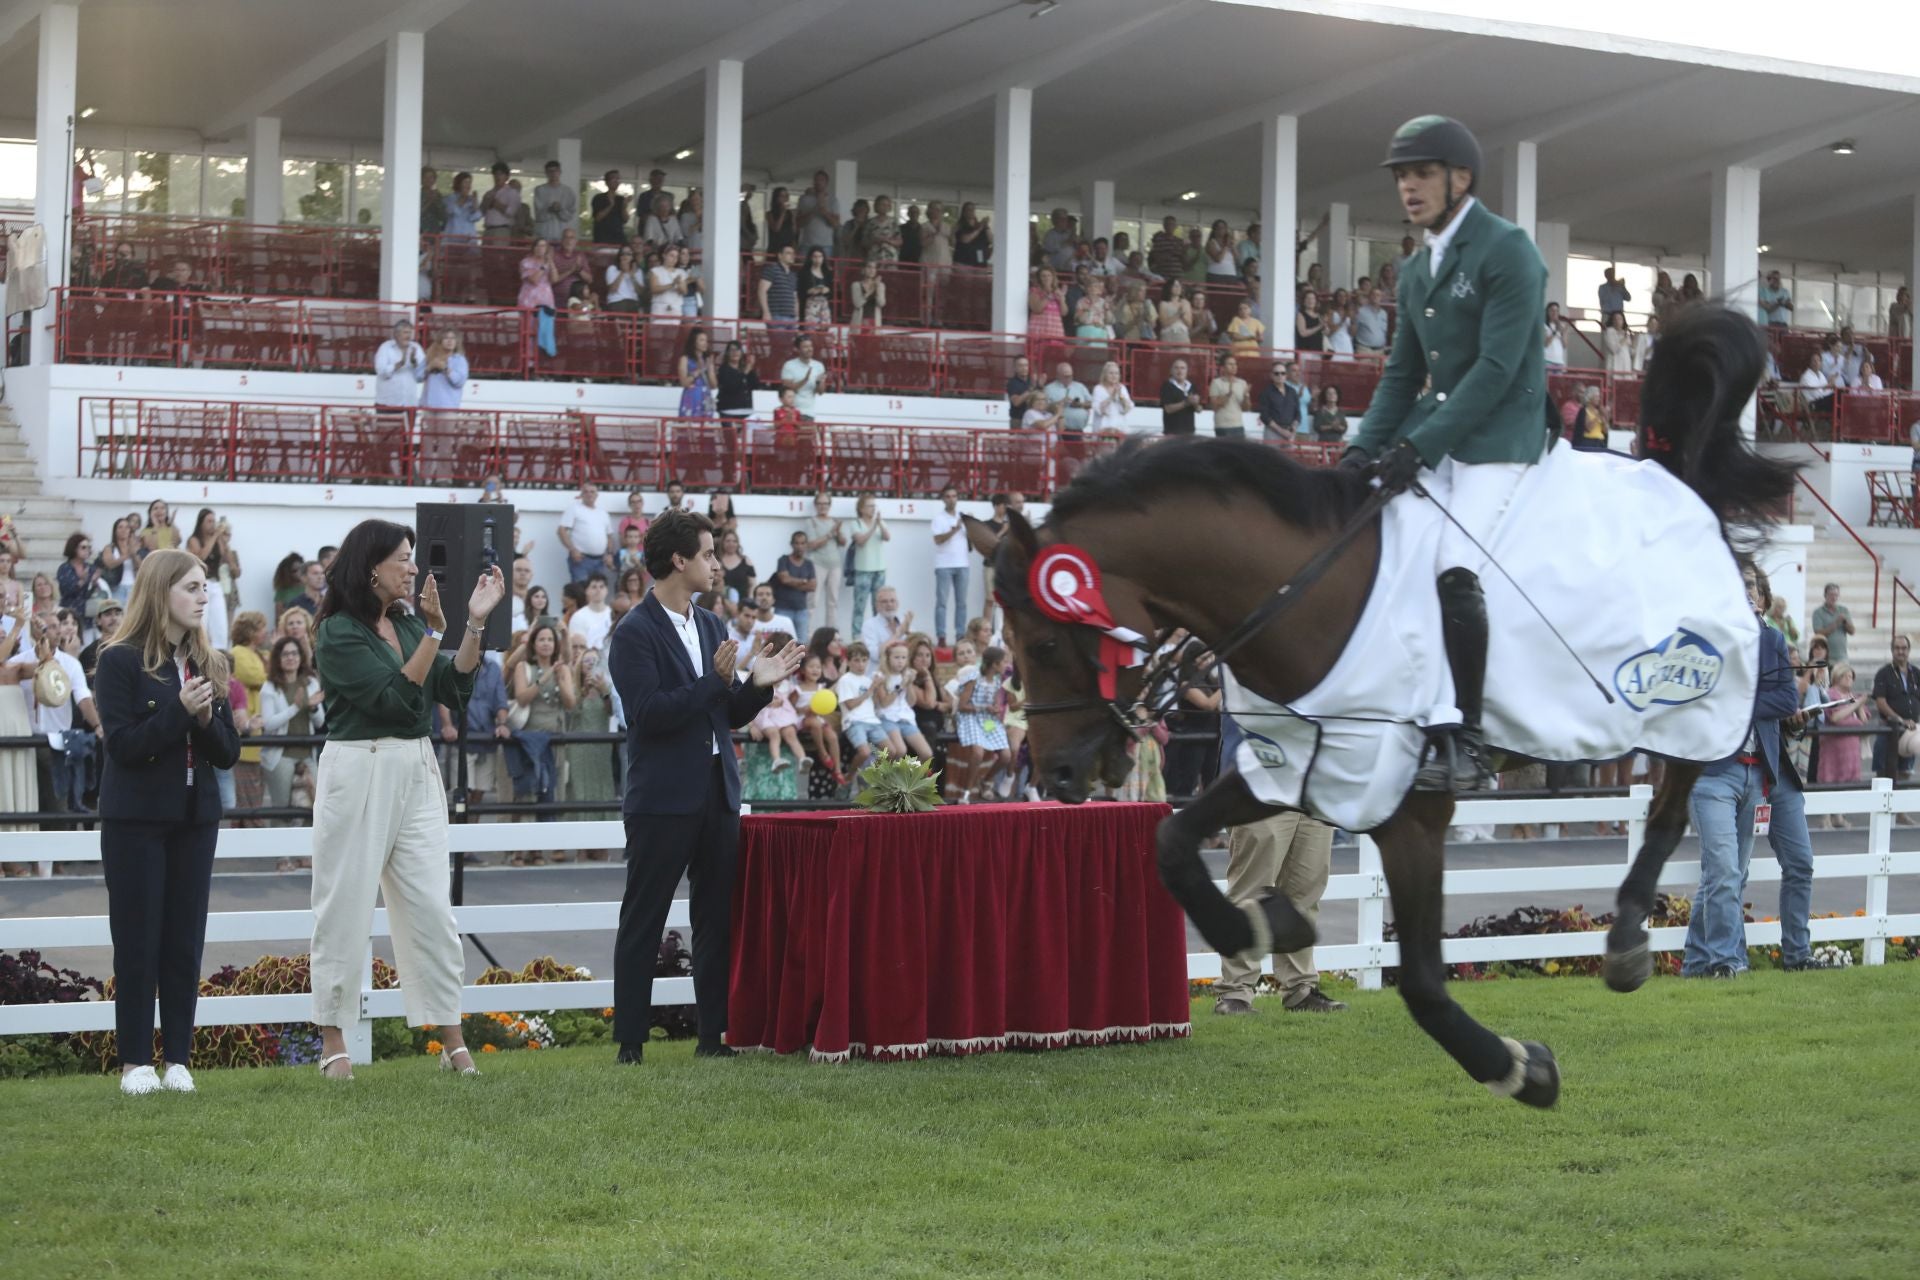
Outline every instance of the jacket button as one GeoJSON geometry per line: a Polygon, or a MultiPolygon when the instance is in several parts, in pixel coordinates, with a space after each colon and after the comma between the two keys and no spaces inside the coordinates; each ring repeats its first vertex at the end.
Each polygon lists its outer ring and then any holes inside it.
{"type": "Polygon", "coordinates": [[[153,700],[148,700],[147,704],[147,708],[151,710],[156,708],[156,702],[153,700]]]}
{"type": "Polygon", "coordinates": [[[1424,316],[1427,318],[1433,318],[1436,314],[1435,309],[1431,307],[1427,307],[1424,312],[1424,316]]]}
{"type": "Polygon", "coordinates": [[[1443,392],[1436,393],[1436,401],[1443,403],[1447,400],[1447,393],[1443,392]]]}
{"type": "Polygon", "coordinates": [[[147,762],[152,763],[156,761],[156,757],[150,755],[147,762]]]}
{"type": "Polygon", "coordinates": [[[1436,351],[1429,351],[1429,360],[1436,361],[1440,358],[1440,354],[1436,351]]]}

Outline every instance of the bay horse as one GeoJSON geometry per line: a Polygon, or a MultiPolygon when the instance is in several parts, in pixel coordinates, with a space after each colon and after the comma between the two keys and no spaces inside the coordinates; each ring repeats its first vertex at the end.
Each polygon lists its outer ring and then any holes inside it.
{"type": "MultiPolygon", "coordinates": [[[[1176,438],[1157,442],[1134,440],[1087,464],[1055,498],[1048,518],[1038,530],[1013,512],[1005,536],[969,519],[972,543],[992,561],[1028,702],[1029,744],[1037,782],[1065,803],[1083,802],[1099,782],[1118,787],[1132,766],[1128,752],[1144,682],[1140,667],[1117,670],[1098,630],[1051,621],[1027,592],[1030,562],[1050,544],[1072,543],[1097,564],[1114,623],[1145,638],[1183,629],[1211,647],[1234,636],[1233,674],[1250,691],[1283,706],[1316,688],[1339,658],[1367,603],[1380,553],[1379,517],[1364,519],[1372,490],[1363,472],[1308,468],[1260,442],[1176,438]],[[1293,592],[1285,619],[1246,634],[1245,623],[1284,589],[1293,592]]],[[[1643,389],[1638,455],[1660,462],[1705,502],[1736,549],[1770,524],[1790,496],[1795,468],[1754,452],[1739,417],[1760,380],[1765,347],[1754,323],[1724,308],[1698,304],[1676,317],[1654,350],[1643,389]]],[[[1412,1018],[1476,1081],[1532,1107],[1551,1107],[1560,1093],[1558,1065],[1546,1045],[1504,1038],[1475,1021],[1449,996],[1442,957],[1444,840],[1455,802],[1445,794],[1409,792],[1388,820],[1370,833],[1379,846],[1400,942],[1398,989],[1412,1018]]],[[[1243,909],[1217,889],[1198,852],[1206,837],[1281,812],[1255,797],[1243,777],[1230,770],[1158,830],[1157,860],[1161,878],[1211,947],[1225,956],[1282,953],[1313,944],[1316,932],[1294,904],[1276,891],[1243,909]]],[[[1617,916],[1607,936],[1602,975],[1614,990],[1635,991],[1653,972],[1647,923],[1661,870],[1684,832],[1699,763],[1672,761],[1652,804],[1643,842],[1619,891],[1617,916]]]]}

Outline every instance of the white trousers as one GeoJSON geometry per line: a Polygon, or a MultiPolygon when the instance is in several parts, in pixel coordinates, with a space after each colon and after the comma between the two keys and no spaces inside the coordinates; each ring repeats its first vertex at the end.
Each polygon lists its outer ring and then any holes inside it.
{"type": "Polygon", "coordinates": [[[450,868],[445,792],[430,738],[329,741],[319,763],[314,804],[312,901],[316,925],[310,953],[315,1024],[339,1028],[359,1020],[361,987],[377,893],[383,896],[388,912],[408,1025],[458,1025],[464,964],[463,946],[455,927],[449,893],[450,868]]]}
{"type": "MultiPolygon", "coordinates": [[[[1421,478],[1426,488],[1482,546],[1488,545],[1506,512],[1519,483],[1530,463],[1498,463],[1464,464],[1448,457],[1430,475],[1421,478]]],[[[1478,575],[1482,573],[1487,559],[1452,522],[1444,522],[1433,569],[1436,577],[1450,568],[1463,568],[1478,575]]]]}

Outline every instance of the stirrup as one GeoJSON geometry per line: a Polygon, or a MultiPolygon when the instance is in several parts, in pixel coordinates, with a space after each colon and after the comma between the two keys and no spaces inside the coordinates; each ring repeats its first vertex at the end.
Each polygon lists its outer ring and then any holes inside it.
{"type": "Polygon", "coordinates": [[[335,1063],[343,1061],[351,1062],[351,1055],[345,1052],[324,1056],[317,1064],[317,1068],[322,1076],[329,1079],[350,1080],[354,1078],[351,1071],[351,1065],[347,1075],[343,1077],[332,1077],[327,1075],[327,1068],[335,1063]]]}
{"type": "Polygon", "coordinates": [[[1490,790],[1493,776],[1485,761],[1478,731],[1464,725],[1431,732],[1423,761],[1415,776],[1413,790],[1420,792],[1456,795],[1462,793],[1490,790]]]}
{"type": "Polygon", "coordinates": [[[440,1069],[444,1071],[455,1071],[462,1076],[476,1076],[480,1074],[473,1064],[473,1057],[470,1050],[464,1045],[458,1048],[450,1050],[443,1048],[440,1054],[440,1069]],[[465,1053],[468,1058],[468,1065],[462,1069],[454,1066],[452,1059],[455,1053],[465,1053]]]}

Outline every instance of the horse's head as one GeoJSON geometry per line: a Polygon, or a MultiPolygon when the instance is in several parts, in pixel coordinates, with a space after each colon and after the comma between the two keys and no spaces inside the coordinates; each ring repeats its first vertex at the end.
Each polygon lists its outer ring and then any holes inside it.
{"type": "MultiPolygon", "coordinates": [[[[965,518],[970,542],[994,568],[996,594],[1006,608],[1004,630],[1016,662],[1029,721],[1027,741],[1037,785],[1066,803],[1082,803],[1100,782],[1114,788],[1124,784],[1133,764],[1128,750],[1133,738],[1120,710],[1100,691],[1100,633],[1092,628],[1053,621],[1036,609],[1028,591],[1029,567],[1040,548],[1036,531],[1020,514],[1009,511],[1009,529],[1003,538],[982,521],[965,518]]],[[[1142,671],[1134,668],[1119,671],[1116,700],[1121,707],[1131,705],[1139,692],[1142,671]]]]}

